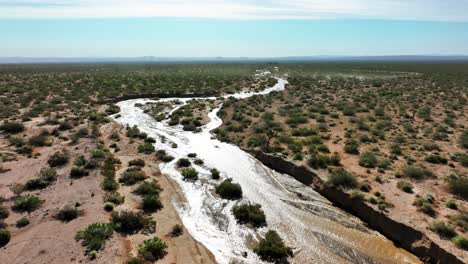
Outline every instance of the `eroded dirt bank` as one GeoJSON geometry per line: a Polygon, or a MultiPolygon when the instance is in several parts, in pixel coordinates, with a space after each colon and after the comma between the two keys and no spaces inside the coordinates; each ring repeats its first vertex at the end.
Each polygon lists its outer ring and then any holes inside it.
{"type": "Polygon", "coordinates": [[[337,188],[329,186],[319,177],[313,172],[304,167],[298,166],[279,157],[270,155],[258,150],[245,150],[250,153],[267,166],[277,171],[291,175],[297,180],[307,185],[311,186],[319,193],[339,207],[349,212],[358,217],[365,222],[372,228],[378,231],[405,249],[420,257],[425,263],[457,263],[464,264],[464,260],[458,258],[446,249],[440,247],[420,231],[393,219],[389,216],[381,212],[374,209],[360,199],[354,199],[347,193],[337,188]]]}

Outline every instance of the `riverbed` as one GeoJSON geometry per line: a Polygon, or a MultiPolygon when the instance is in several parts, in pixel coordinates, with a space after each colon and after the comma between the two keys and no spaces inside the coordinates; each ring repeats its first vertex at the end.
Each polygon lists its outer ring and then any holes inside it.
{"type": "MultiPolygon", "coordinates": [[[[270,229],[276,230],[296,254],[291,263],[420,263],[418,259],[406,251],[397,247],[390,241],[378,233],[367,228],[360,220],[337,208],[311,188],[298,182],[291,177],[274,171],[264,166],[257,160],[236,146],[216,140],[211,131],[221,125],[222,121],[217,115],[220,106],[211,110],[208,115],[210,120],[199,133],[184,131],[181,126],[169,126],[166,120],[158,122],[140,108],[138,104],[154,103],[158,101],[147,99],[135,99],[120,102],[116,104],[121,108],[120,116],[114,119],[122,125],[136,126],[143,132],[156,139],[155,148],[164,150],[175,158],[172,162],[160,164],[161,172],[167,174],[177,182],[186,198],[186,202],[175,205],[185,226],[192,236],[206,246],[214,255],[218,263],[261,263],[251,247],[270,229]],[[239,202],[250,202],[260,204],[266,215],[268,226],[257,230],[237,224],[231,212],[232,207],[239,202]],[[214,188],[220,181],[211,180],[210,168],[217,168],[221,173],[222,178],[231,178],[242,186],[244,198],[240,201],[226,201],[214,194],[214,188]],[[175,164],[179,158],[186,158],[188,153],[196,153],[197,157],[204,161],[203,165],[193,165],[199,172],[199,180],[195,183],[184,181],[175,164]]],[[[279,77],[277,84],[258,93],[245,92],[229,95],[240,99],[259,94],[266,94],[285,89],[288,80],[279,77]]],[[[159,101],[179,100],[183,104],[175,105],[173,111],[193,98],[166,98],[159,101]]]]}

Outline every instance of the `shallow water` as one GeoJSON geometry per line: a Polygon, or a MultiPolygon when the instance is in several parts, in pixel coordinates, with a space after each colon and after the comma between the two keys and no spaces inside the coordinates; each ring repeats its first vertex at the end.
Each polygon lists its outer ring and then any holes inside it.
{"type": "MultiPolygon", "coordinates": [[[[180,186],[186,197],[186,202],[175,205],[185,226],[192,236],[206,246],[214,255],[218,263],[262,263],[248,247],[270,228],[276,230],[294,250],[295,256],[292,263],[420,263],[416,257],[399,248],[378,233],[368,229],[356,218],[335,207],[311,188],[304,185],[287,175],[275,172],[264,166],[253,157],[236,146],[218,141],[209,132],[223,123],[217,116],[218,108],[212,110],[209,114],[210,122],[202,128],[202,132],[196,133],[182,130],[181,126],[170,127],[165,121],[158,122],[134,105],[138,103],[144,104],[157,101],[145,99],[134,99],[117,103],[121,109],[120,117],[115,120],[124,125],[137,126],[141,130],[157,140],[156,148],[165,150],[169,154],[175,157],[174,161],[160,165],[161,171],[174,179],[180,186]],[[214,194],[214,186],[221,181],[211,181],[210,168],[217,168],[221,173],[222,178],[231,178],[242,186],[244,198],[241,202],[247,201],[261,204],[267,218],[268,227],[255,230],[237,224],[231,212],[232,207],[238,202],[222,200],[214,194]],[[198,182],[192,183],[183,181],[175,165],[178,158],[185,157],[190,153],[196,153],[204,162],[203,166],[193,165],[200,173],[198,182]],[[176,143],[178,148],[171,148],[172,143],[176,143]],[[248,252],[247,257],[243,257],[243,252],[248,252]]],[[[240,93],[232,95],[237,98],[244,98],[257,94],[263,94],[283,90],[287,81],[283,79],[278,79],[278,84],[259,93],[240,93]]],[[[177,98],[167,98],[160,101],[171,101],[177,98]]],[[[191,98],[180,99],[184,104],[191,98]]]]}

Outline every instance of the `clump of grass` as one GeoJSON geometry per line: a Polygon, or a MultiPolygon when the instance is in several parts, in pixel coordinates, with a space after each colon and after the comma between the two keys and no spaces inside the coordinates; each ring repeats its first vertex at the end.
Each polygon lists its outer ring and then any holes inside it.
{"type": "Polygon", "coordinates": [[[413,193],[413,187],[411,183],[406,181],[399,181],[397,184],[397,188],[398,188],[407,193],[413,193]]]}
{"type": "Polygon", "coordinates": [[[442,237],[445,238],[449,238],[449,239],[454,237],[457,235],[453,227],[449,225],[442,221],[438,220],[433,222],[432,222],[429,227],[429,229],[438,234],[442,237]]]}
{"type": "Polygon", "coordinates": [[[408,165],[403,168],[402,172],[404,176],[418,180],[433,176],[433,174],[430,170],[420,166],[414,165],[408,165]]]}
{"type": "Polygon", "coordinates": [[[42,200],[38,197],[34,195],[25,195],[27,196],[23,196],[16,199],[12,208],[14,211],[19,212],[30,212],[34,211],[39,208],[44,201],[42,200]]]}
{"type": "Polygon", "coordinates": [[[75,219],[79,216],[80,212],[79,211],[76,207],[66,206],[58,212],[55,216],[55,218],[63,222],[67,222],[71,221],[75,219]]]}
{"type": "Polygon", "coordinates": [[[49,158],[48,163],[50,167],[57,167],[65,165],[68,163],[69,158],[67,154],[63,152],[56,152],[49,158]]]}
{"type": "Polygon", "coordinates": [[[21,228],[26,226],[30,224],[29,218],[28,220],[26,217],[23,217],[16,222],[16,226],[17,228],[21,228]]]}
{"type": "Polygon", "coordinates": [[[163,258],[167,253],[167,248],[168,248],[167,244],[157,237],[153,237],[155,238],[148,239],[138,246],[138,251],[139,257],[147,261],[154,262],[163,258]]]}
{"type": "Polygon", "coordinates": [[[466,200],[468,199],[468,177],[464,175],[460,175],[452,174],[445,179],[448,185],[449,189],[453,194],[457,195],[466,200]]]}
{"type": "Polygon", "coordinates": [[[452,241],[457,247],[462,249],[464,250],[468,250],[468,239],[465,237],[458,235],[453,238],[452,241]]]}
{"type": "Polygon", "coordinates": [[[0,229],[0,248],[3,247],[8,244],[11,238],[11,235],[9,231],[5,229],[0,229]]]}

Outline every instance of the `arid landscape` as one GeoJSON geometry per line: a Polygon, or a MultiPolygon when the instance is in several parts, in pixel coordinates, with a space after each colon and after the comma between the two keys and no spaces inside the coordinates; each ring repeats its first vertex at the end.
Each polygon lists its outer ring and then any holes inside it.
{"type": "Polygon", "coordinates": [[[468,64],[459,62],[441,63],[288,63],[126,64],[0,65],[1,117],[0,134],[0,254],[2,263],[227,263],[329,263],[450,263],[466,263],[468,259],[468,209],[466,201],[468,192],[468,135],[467,124],[468,64]],[[374,223],[360,210],[333,200],[329,189],[346,198],[350,204],[361,204],[386,221],[403,224],[407,229],[391,226],[391,233],[380,223],[374,223]],[[310,181],[297,173],[288,173],[287,166],[296,166],[314,175],[310,181]],[[411,246],[403,238],[408,229],[420,235],[411,246]],[[269,166],[268,157],[290,164],[269,166]]]}

